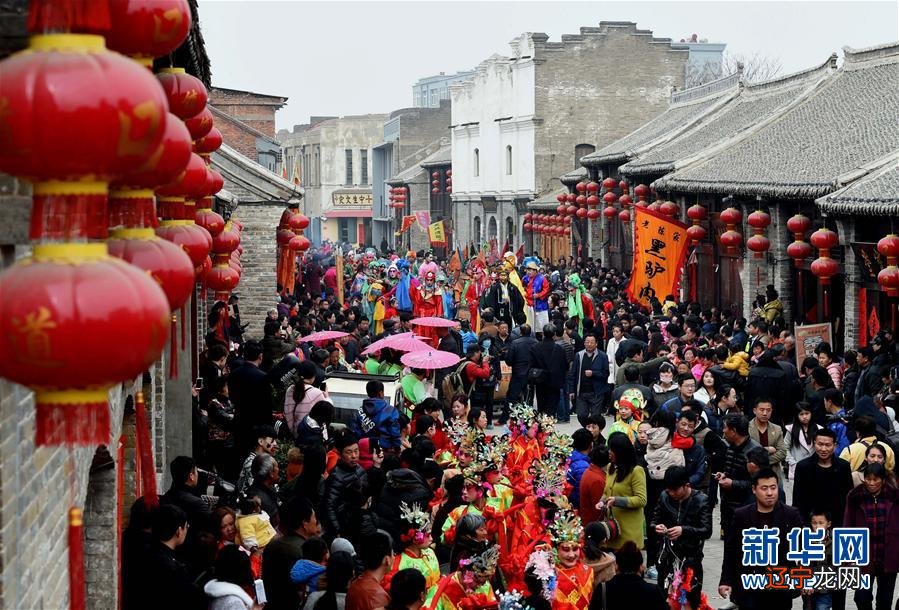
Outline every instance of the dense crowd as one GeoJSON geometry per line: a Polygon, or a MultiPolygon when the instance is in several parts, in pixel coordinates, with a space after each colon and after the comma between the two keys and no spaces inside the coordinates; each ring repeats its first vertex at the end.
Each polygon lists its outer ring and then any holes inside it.
{"type": "Polygon", "coordinates": [[[345,253],[342,278],[332,256],[311,251],[293,287],[280,287],[259,340],[244,336],[237,296],[213,306],[195,395],[194,457],[178,456],[170,465],[172,486],[158,501],[142,497],[133,506],[124,541],[123,608],[253,608],[321,610],[478,610],[586,610],[710,608],[703,590],[704,544],[713,535],[725,540],[718,594],[743,609],[786,610],[798,596],[808,609],[845,608],[848,587],[815,581],[798,591],[745,589],[741,575],[766,568],[744,566],[743,534],[752,528],[779,527],[777,564],[786,568],[787,534],[793,527],[808,527],[828,541],[835,526],[869,529],[871,588],[853,588],[858,609],[891,609],[899,563],[899,496],[896,484],[897,346],[891,330],[882,330],[864,348],[842,350],[823,342],[797,362],[795,343],[772,285],[749,313],[680,302],[672,294],[641,307],[626,298],[626,276],[591,259],[544,261],[535,253],[437,261],[429,252],[378,255],[370,249],[345,253]],[[406,333],[462,360],[444,369],[412,369],[401,364],[402,348],[392,341],[406,333]],[[366,397],[343,418],[329,398],[328,381],[335,373],[364,375],[366,397]],[[446,329],[418,325],[420,316],[457,321],[446,329]],[[338,331],[336,338],[310,342],[303,338],[321,331],[338,331]],[[579,427],[569,436],[558,429],[574,416],[579,427]],[[402,389],[394,396],[384,392],[394,378],[402,389]],[[712,528],[714,510],[720,511],[720,532],[712,528]]]}

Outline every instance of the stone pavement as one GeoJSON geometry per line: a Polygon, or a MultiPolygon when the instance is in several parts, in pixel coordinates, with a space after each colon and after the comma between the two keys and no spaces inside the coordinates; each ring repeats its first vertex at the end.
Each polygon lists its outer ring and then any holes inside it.
{"type": "MultiPolygon", "coordinates": [[[[704,571],[704,577],[703,590],[708,597],[709,605],[713,608],[727,607],[727,601],[718,595],[717,588],[723,559],[724,543],[720,539],[720,511],[717,507],[713,512],[713,536],[706,543],[704,548],[705,554],[703,563],[704,571]]],[[[561,424],[556,427],[560,432],[571,435],[579,426],[573,416],[569,424],[561,424]]],[[[846,610],[858,610],[852,599],[851,591],[847,596],[846,610]]],[[[792,496],[792,482],[787,480],[785,490],[789,502],[792,496]]],[[[802,610],[801,599],[794,600],[793,610],[802,610]]],[[[894,604],[899,598],[899,585],[894,595],[894,604]]],[[[611,424],[611,419],[607,417],[607,424],[611,424]]]]}

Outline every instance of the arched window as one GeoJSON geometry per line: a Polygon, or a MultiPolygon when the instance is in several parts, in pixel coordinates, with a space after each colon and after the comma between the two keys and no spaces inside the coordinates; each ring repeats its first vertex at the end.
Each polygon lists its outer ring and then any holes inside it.
{"type": "Polygon", "coordinates": [[[473,166],[473,173],[474,177],[479,177],[479,149],[475,147],[474,151],[473,166]]]}
{"type": "Polygon", "coordinates": [[[498,230],[496,218],[491,216],[488,223],[488,239],[493,239],[497,238],[497,230],[498,230]]]}
{"type": "Polygon", "coordinates": [[[581,166],[579,161],[582,157],[594,152],[595,150],[595,146],[590,144],[579,144],[575,146],[574,165],[575,169],[581,166]]]}
{"type": "Polygon", "coordinates": [[[481,230],[481,220],[479,216],[474,216],[474,226],[473,230],[474,242],[478,247],[482,243],[481,230]]]}
{"type": "Polygon", "coordinates": [[[505,231],[507,239],[510,244],[514,244],[516,242],[516,238],[515,229],[512,217],[506,217],[505,224],[506,226],[505,231]]]}
{"type": "Polygon", "coordinates": [[[512,146],[507,144],[505,151],[505,159],[506,175],[512,175],[512,146]]]}

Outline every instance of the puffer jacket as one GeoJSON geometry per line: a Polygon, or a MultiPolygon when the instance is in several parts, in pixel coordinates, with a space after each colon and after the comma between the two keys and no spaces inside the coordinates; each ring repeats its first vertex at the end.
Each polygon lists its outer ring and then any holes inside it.
{"type": "Polygon", "coordinates": [[[382,528],[390,534],[397,548],[400,548],[400,535],[406,533],[400,518],[401,505],[404,501],[411,509],[413,504],[419,504],[422,510],[428,510],[428,504],[433,497],[433,492],[425,479],[419,473],[407,468],[398,468],[387,473],[385,483],[375,507],[375,511],[379,518],[382,528]]]}
{"type": "Polygon", "coordinates": [[[380,447],[390,449],[399,449],[401,445],[401,430],[399,422],[399,411],[384,398],[366,398],[355,415],[351,427],[354,433],[360,438],[369,438],[378,440],[380,447]]]}
{"type": "Polygon", "coordinates": [[[735,371],[742,377],[748,377],[750,368],[748,353],[740,351],[728,356],[724,363],[720,366],[726,370],[735,371]]]}
{"type": "Polygon", "coordinates": [[[646,457],[648,476],[654,480],[662,480],[666,471],[673,466],[685,466],[685,458],[682,450],[673,448],[670,441],[670,432],[665,428],[651,428],[647,435],[648,439],[646,457]]]}
{"type": "Polygon", "coordinates": [[[759,443],[746,436],[745,442],[738,446],[728,446],[725,456],[725,466],[724,470],[725,476],[734,482],[729,490],[722,489],[722,507],[727,506],[732,510],[747,504],[751,494],[751,482],[747,467],[747,455],[750,450],[756,447],[760,447],[759,443]]]}
{"type": "Polygon", "coordinates": [[[344,515],[359,511],[357,506],[353,512],[347,505],[347,493],[351,488],[361,492],[368,484],[368,477],[366,471],[359,465],[349,466],[339,461],[326,480],[323,504],[322,526],[328,539],[336,537],[346,528],[344,515]]]}
{"type": "Polygon", "coordinates": [[[206,583],[204,587],[204,591],[209,601],[209,608],[212,610],[247,610],[253,607],[254,603],[252,598],[239,585],[224,581],[213,579],[206,583]]]}
{"type": "Polygon", "coordinates": [[[662,493],[650,521],[648,528],[652,532],[658,524],[664,525],[669,529],[679,525],[684,531],[680,537],[672,542],[673,551],[678,557],[693,559],[702,562],[704,541],[712,535],[712,517],[707,494],[694,489],[688,498],[680,502],[673,500],[668,493],[662,493]]]}

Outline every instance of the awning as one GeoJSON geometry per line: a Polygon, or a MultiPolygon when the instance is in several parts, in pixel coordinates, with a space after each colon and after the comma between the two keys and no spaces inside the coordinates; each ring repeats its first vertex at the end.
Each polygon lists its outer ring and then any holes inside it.
{"type": "Polygon", "coordinates": [[[370,209],[346,210],[333,210],[324,212],[323,215],[326,218],[342,218],[357,217],[368,218],[372,217],[372,210],[370,209]]]}

